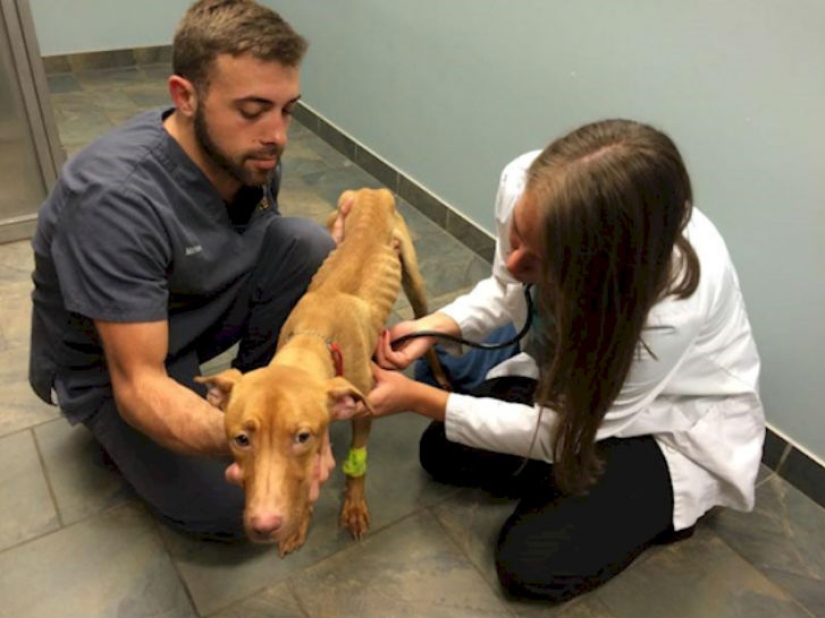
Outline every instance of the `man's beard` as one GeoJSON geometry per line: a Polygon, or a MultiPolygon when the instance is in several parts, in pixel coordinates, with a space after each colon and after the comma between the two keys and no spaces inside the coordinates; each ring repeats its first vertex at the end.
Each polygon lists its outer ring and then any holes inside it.
{"type": "Polygon", "coordinates": [[[251,159],[262,159],[275,158],[279,161],[283,150],[275,146],[265,150],[244,154],[234,159],[223,151],[212,138],[208,126],[202,106],[197,106],[194,117],[194,128],[196,141],[209,160],[217,167],[245,186],[259,186],[268,184],[277,169],[263,170],[245,167],[245,163],[251,159]]]}

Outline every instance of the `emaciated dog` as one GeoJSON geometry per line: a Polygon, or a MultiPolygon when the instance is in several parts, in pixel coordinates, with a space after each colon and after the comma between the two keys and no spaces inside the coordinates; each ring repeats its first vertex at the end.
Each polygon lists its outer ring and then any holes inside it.
{"type": "MultiPolygon", "coordinates": [[[[388,189],[345,191],[339,199],[339,205],[354,196],[354,203],[344,222],[344,240],[327,258],[283,326],[274,358],[268,366],[243,374],[234,369],[198,380],[209,385],[209,398],[226,412],[226,430],[235,460],[242,466],[245,497],[244,526],[250,539],[257,542],[277,542],[281,557],[298,548],[305,540],[311,517],[310,486],[314,462],[335,406],[352,407],[359,400],[367,406],[366,396],[373,384],[370,360],[402,285],[417,318],[427,313],[424,287],[410,234],[388,189]]],[[[343,466],[346,482],[339,523],[359,539],[369,527],[369,513],[365,495],[366,447],[371,424],[370,418],[354,418],[349,455],[343,466]]]]}

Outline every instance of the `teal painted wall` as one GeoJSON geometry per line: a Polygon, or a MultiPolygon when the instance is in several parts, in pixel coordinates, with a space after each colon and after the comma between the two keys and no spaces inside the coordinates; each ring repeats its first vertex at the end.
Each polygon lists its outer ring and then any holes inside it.
{"type": "Polygon", "coordinates": [[[165,45],[171,44],[176,25],[190,3],[189,0],[28,0],[34,20],[40,49],[43,56],[165,45]]]}

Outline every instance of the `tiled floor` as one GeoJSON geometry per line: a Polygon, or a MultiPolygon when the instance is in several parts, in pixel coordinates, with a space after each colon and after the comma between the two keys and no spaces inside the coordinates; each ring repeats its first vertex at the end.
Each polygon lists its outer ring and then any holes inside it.
{"type": "MultiPolygon", "coordinates": [[[[105,467],[84,429],[71,429],[54,410],[38,403],[26,384],[32,258],[27,241],[0,245],[0,380],[4,393],[0,427],[0,617],[185,616],[256,617],[269,616],[486,616],[643,617],[825,616],[825,510],[763,467],[754,513],[714,512],[701,522],[695,537],[679,544],[651,549],[605,587],[561,606],[506,600],[497,586],[492,565],[492,540],[514,503],[470,490],[458,490],[431,482],[417,464],[417,439],[424,420],[404,415],[376,422],[370,445],[369,496],[374,527],[362,541],[354,542],[335,526],[342,479],[340,471],[324,487],[306,546],[283,560],[270,547],[218,545],[194,542],[157,525],[115,473],[105,467]]],[[[143,68],[51,77],[52,99],[63,142],[70,154],[99,134],[143,108],[167,102],[162,68],[143,68]]],[[[343,188],[381,184],[301,126],[295,126],[286,159],[282,206],[285,211],[323,219],[343,188]]],[[[436,307],[486,274],[489,266],[406,204],[400,204],[416,235],[423,271],[436,307]]],[[[348,427],[338,423],[333,440],[339,461],[346,446],[348,427]]],[[[398,303],[396,318],[406,314],[405,303],[398,303]]]]}

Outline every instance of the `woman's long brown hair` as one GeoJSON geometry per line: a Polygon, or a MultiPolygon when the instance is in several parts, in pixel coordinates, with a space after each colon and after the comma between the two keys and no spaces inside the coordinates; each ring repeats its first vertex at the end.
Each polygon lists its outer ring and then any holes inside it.
{"type": "Polygon", "coordinates": [[[692,188],[683,160],[671,139],[652,127],[631,121],[609,120],[586,125],[547,146],[528,170],[525,199],[534,200],[543,216],[542,240],[545,251],[541,284],[537,285],[539,313],[552,318],[545,345],[546,357],[536,359],[542,368],[536,401],[557,411],[560,417],[554,444],[555,478],[561,490],[582,494],[603,469],[595,448],[596,432],[623,385],[635,356],[644,348],[643,331],[650,308],[668,294],[685,299],[695,291],[700,275],[698,257],[683,233],[692,211],[692,188]]]}

